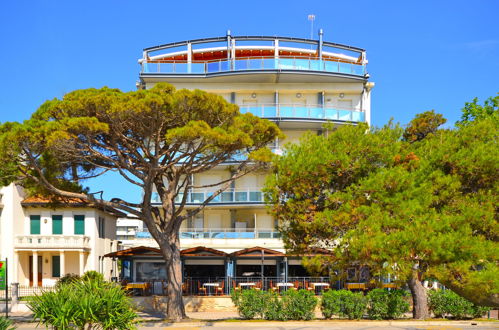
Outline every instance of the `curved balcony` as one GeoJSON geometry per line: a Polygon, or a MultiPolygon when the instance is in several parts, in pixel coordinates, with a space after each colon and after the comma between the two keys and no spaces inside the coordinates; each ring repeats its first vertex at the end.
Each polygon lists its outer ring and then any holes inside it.
{"type": "Polygon", "coordinates": [[[308,106],[288,104],[263,104],[258,106],[239,105],[240,111],[242,113],[251,113],[256,116],[263,118],[279,120],[287,119],[290,120],[311,120],[353,122],[365,122],[365,113],[361,111],[350,109],[342,109],[331,107],[324,107],[320,105],[312,105],[308,106]]]}
{"type": "Polygon", "coordinates": [[[225,72],[244,71],[288,70],[295,71],[314,71],[362,76],[366,75],[366,69],[365,65],[350,63],[339,61],[312,59],[314,58],[284,57],[275,58],[273,57],[264,57],[258,58],[253,57],[241,59],[204,61],[193,61],[189,63],[185,61],[151,61],[143,60],[141,73],[193,74],[208,74],[225,72]]]}

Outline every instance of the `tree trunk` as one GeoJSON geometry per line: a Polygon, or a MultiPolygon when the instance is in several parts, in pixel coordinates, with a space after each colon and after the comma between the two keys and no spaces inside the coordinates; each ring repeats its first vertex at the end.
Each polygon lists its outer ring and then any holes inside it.
{"type": "Polygon", "coordinates": [[[413,270],[412,275],[408,281],[408,285],[410,289],[412,295],[413,303],[413,319],[425,319],[429,318],[429,313],[427,299],[427,292],[418,277],[418,272],[415,270],[413,270]]]}
{"type": "Polygon", "coordinates": [[[167,288],[167,309],[166,314],[167,318],[173,321],[179,321],[186,318],[185,308],[182,297],[182,269],[180,255],[180,244],[178,231],[170,235],[169,239],[163,241],[160,247],[166,262],[166,269],[168,285],[167,288]],[[166,246],[162,246],[164,243],[166,246]]]}

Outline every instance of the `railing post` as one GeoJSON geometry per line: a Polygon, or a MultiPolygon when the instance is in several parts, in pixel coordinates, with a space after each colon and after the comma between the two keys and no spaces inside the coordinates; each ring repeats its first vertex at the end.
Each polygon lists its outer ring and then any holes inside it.
{"type": "MultiPolygon", "coordinates": [[[[11,300],[12,305],[17,305],[19,300],[19,283],[12,283],[11,288],[11,296],[12,302],[11,300]]],[[[16,264],[15,266],[17,266],[16,264]]]]}

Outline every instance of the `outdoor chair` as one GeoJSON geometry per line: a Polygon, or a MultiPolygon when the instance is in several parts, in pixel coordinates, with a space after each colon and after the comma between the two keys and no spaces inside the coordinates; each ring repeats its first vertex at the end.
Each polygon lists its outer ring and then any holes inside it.
{"type": "Polygon", "coordinates": [[[206,297],[207,293],[207,288],[203,286],[202,287],[201,281],[198,281],[198,294],[201,295],[205,295],[206,297]]]}
{"type": "Polygon", "coordinates": [[[225,281],[222,281],[219,286],[215,288],[215,294],[218,295],[223,295],[224,293],[224,289],[225,281]]]}

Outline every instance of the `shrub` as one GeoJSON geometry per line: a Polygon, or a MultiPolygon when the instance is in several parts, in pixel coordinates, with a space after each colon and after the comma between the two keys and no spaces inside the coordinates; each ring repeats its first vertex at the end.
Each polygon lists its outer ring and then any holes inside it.
{"type": "Polygon", "coordinates": [[[403,290],[395,290],[389,291],[381,289],[374,289],[368,293],[367,297],[368,301],[368,315],[370,319],[395,319],[401,317],[405,313],[409,311],[410,306],[406,298],[408,294],[403,290]]]}
{"type": "Polygon", "coordinates": [[[364,296],[361,292],[356,293],[346,290],[330,290],[323,293],[322,299],[321,310],[325,318],[330,318],[334,315],[341,317],[346,317],[349,319],[361,319],[366,309],[366,300],[364,296]]]}
{"type": "Polygon", "coordinates": [[[104,276],[100,273],[96,271],[91,270],[86,272],[85,272],[81,278],[84,281],[88,281],[103,282],[104,280],[104,276]]]}
{"type": "Polygon", "coordinates": [[[241,317],[245,319],[252,319],[258,317],[270,320],[309,320],[314,318],[314,311],[318,301],[312,292],[305,290],[289,290],[285,292],[281,296],[276,292],[251,289],[247,290],[231,290],[231,296],[232,300],[237,308],[241,317]]]}
{"type": "Polygon", "coordinates": [[[263,317],[264,313],[264,299],[267,294],[263,291],[254,289],[242,290],[237,290],[231,289],[231,298],[237,308],[239,313],[242,318],[247,319],[252,319],[256,317],[263,317]]]}
{"type": "Polygon", "coordinates": [[[0,330],[12,330],[16,328],[13,325],[12,321],[4,317],[0,316],[0,330]]]}
{"type": "Polygon", "coordinates": [[[40,295],[36,295],[28,300],[28,307],[32,310],[34,318],[47,327],[50,326],[57,329],[77,328],[82,329],[88,328],[117,329],[130,329],[134,328],[135,319],[137,316],[133,310],[131,301],[120,287],[112,283],[87,280],[88,281],[73,281],[66,284],[59,284],[55,291],[44,292],[40,295]]]}
{"type": "Polygon", "coordinates": [[[318,301],[313,292],[306,290],[288,290],[282,294],[282,302],[285,318],[289,320],[309,320],[313,319],[315,315],[314,311],[318,301]]]}
{"type": "Polygon", "coordinates": [[[435,317],[451,317],[457,319],[475,318],[483,316],[490,309],[486,307],[478,306],[472,303],[450,290],[440,290],[438,291],[430,291],[428,297],[429,308],[434,313],[435,317]]]}
{"type": "Polygon", "coordinates": [[[58,287],[65,284],[68,284],[77,282],[81,280],[81,278],[80,276],[76,274],[69,273],[59,278],[59,279],[56,284],[56,287],[58,287]]]}

